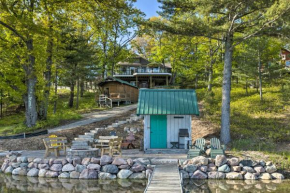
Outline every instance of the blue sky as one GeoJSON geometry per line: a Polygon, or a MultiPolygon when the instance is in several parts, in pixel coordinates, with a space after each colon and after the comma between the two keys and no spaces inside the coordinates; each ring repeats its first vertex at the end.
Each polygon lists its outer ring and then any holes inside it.
{"type": "Polygon", "coordinates": [[[153,16],[157,16],[159,15],[155,12],[161,9],[158,8],[159,4],[160,5],[157,1],[158,0],[137,0],[137,2],[135,4],[136,7],[146,14],[146,18],[149,18],[153,16]]]}

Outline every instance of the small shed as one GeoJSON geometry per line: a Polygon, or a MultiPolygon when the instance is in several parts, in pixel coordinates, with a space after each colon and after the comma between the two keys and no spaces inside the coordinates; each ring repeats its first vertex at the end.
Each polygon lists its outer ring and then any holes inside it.
{"type": "Polygon", "coordinates": [[[191,141],[191,115],[199,115],[198,103],[195,90],[189,89],[140,89],[139,94],[138,106],[137,111],[137,115],[144,115],[144,150],[157,149],[164,149],[171,148],[174,143],[176,148],[185,149],[187,148],[187,142],[191,141]]]}
{"type": "Polygon", "coordinates": [[[108,77],[103,81],[98,84],[102,93],[110,98],[114,101],[127,102],[127,101],[135,103],[138,101],[139,88],[133,85],[126,81],[121,80],[117,78],[112,77],[108,77]]]}

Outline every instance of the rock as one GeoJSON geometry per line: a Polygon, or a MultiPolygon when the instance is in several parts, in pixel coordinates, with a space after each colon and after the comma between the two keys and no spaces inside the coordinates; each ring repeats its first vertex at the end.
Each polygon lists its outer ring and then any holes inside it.
{"type": "Polygon", "coordinates": [[[231,166],[238,166],[239,164],[239,158],[234,157],[229,159],[228,160],[228,164],[231,166]]]}
{"type": "Polygon", "coordinates": [[[63,166],[67,164],[68,163],[67,159],[62,159],[62,164],[63,166]]]}
{"type": "Polygon", "coordinates": [[[63,160],[61,159],[54,159],[53,162],[53,164],[62,164],[63,160]]]}
{"type": "Polygon", "coordinates": [[[189,177],[189,176],[188,172],[184,171],[185,170],[180,170],[180,174],[181,174],[183,179],[188,179],[189,177]]]}
{"type": "Polygon", "coordinates": [[[103,166],[109,164],[113,163],[112,162],[112,157],[107,155],[103,155],[100,160],[100,165],[103,166]]]}
{"type": "Polygon", "coordinates": [[[130,169],[130,166],[128,165],[121,165],[117,167],[120,169],[130,169]]]}
{"type": "Polygon", "coordinates": [[[267,173],[261,173],[259,177],[259,179],[264,180],[271,180],[272,179],[271,174],[267,173]]]}
{"type": "Polygon", "coordinates": [[[28,166],[28,163],[22,163],[21,162],[20,167],[25,168],[29,167],[28,166]]]}
{"type": "Polygon", "coordinates": [[[259,165],[264,166],[262,167],[266,166],[266,162],[264,160],[260,160],[259,163],[259,165]]]}
{"type": "Polygon", "coordinates": [[[10,165],[14,168],[16,168],[20,167],[20,163],[18,162],[14,163],[13,163],[10,165]]]}
{"type": "Polygon", "coordinates": [[[127,159],[127,164],[130,166],[134,165],[133,164],[133,160],[131,159],[127,159]]]}
{"type": "Polygon", "coordinates": [[[193,165],[208,165],[208,159],[203,156],[199,156],[192,158],[191,162],[192,162],[193,165]]]}
{"type": "Polygon", "coordinates": [[[68,157],[66,159],[68,163],[72,164],[73,163],[73,159],[68,157]]]}
{"type": "Polygon", "coordinates": [[[64,165],[62,168],[62,172],[68,172],[75,171],[75,167],[71,164],[67,163],[69,164],[64,165]]]}
{"type": "Polygon", "coordinates": [[[102,167],[102,172],[114,174],[117,174],[119,170],[117,166],[116,165],[108,164],[110,165],[106,165],[102,167]]]}
{"type": "Polygon", "coordinates": [[[7,174],[12,174],[12,171],[15,169],[11,166],[9,166],[5,169],[4,173],[7,174]]]}
{"type": "Polygon", "coordinates": [[[213,171],[217,171],[217,166],[216,168],[215,164],[211,163],[208,165],[207,171],[209,172],[213,171]]]}
{"type": "Polygon", "coordinates": [[[118,178],[123,179],[127,179],[133,172],[127,169],[123,169],[119,171],[117,175],[118,178]]]}
{"type": "Polygon", "coordinates": [[[8,158],[10,162],[17,162],[17,156],[13,155],[11,156],[8,157],[8,158]]]}
{"type": "Polygon", "coordinates": [[[140,163],[138,162],[136,163],[132,166],[130,170],[136,173],[141,172],[146,170],[146,168],[144,167],[145,166],[140,163]]]}
{"type": "Polygon", "coordinates": [[[89,165],[90,161],[90,158],[83,158],[82,162],[80,163],[83,165],[89,165]]]}
{"type": "Polygon", "coordinates": [[[35,158],[31,157],[28,157],[28,162],[30,163],[31,161],[32,163],[35,158]]]}
{"type": "Polygon", "coordinates": [[[246,171],[241,171],[240,173],[243,175],[244,175],[248,172],[246,171]]]}
{"type": "Polygon", "coordinates": [[[38,177],[39,171],[39,169],[35,168],[33,168],[30,170],[29,171],[27,174],[27,176],[32,177],[38,177]]]}
{"type": "Polygon", "coordinates": [[[43,169],[40,169],[39,172],[38,176],[41,177],[45,177],[47,170],[43,169]]]}
{"type": "Polygon", "coordinates": [[[98,177],[98,172],[94,170],[92,170],[86,169],[82,171],[79,178],[82,179],[97,179],[98,177]]]}
{"type": "Polygon", "coordinates": [[[264,173],[265,171],[264,167],[263,167],[259,165],[258,165],[254,167],[254,170],[258,173],[264,173]]]}
{"type": "Polygon", "coordinates": [[[17,162],[28,163],[28,158],[24,156],[25,157],[17,157],[17,162]]]}
{"type": "Polygon", "coordinates": [[[231,169],[231,171],[238,172],[240,172],[242,168],[241,166],[232,166],[231,169]]]}
{"type": "Polygon", "coordinates": [[[49,161],[49,166],[52,166],[54,161],[54,158],[50,158],[49,161]]]}
{"type": "Polygon", "coordinates": [[[39,164],[31,162],[28,164],[28,168],[38,168],[38,166],[39,164]]]}
{"type": "Polygon", "coordinates": [[[202,172],[203,171],[197,170],[196,170],[191,177],[191,178],[196,179],[206,179],[207,178],[207,174],[202,172]]]}
{"type": "Polygon", "coordinates": [[[195,165],[189,164],[191,165],[187,165],[183,168],[186,172],[191,173],[195,172],[197,170],[197,166],[195,165]]]}
{"type": "Polygon", "coordinates": [[[223,165],[219,167],[218,166],[218,171],[221,172],[227,173],[231,171],[230,167],[226,164],[223,165]]]}
{"type": "Polygon", "coordinates": [[[244,176],[244,179],[247,180],[257,180],[258,178],[258,174],[256,173],[247,172],[244,176]]]}
{"type": "Polygon", "coordinates": [[[40,158],[36,158],[32,161],[35,163],[39,163],[38,164],[42,162],[42,159],[40,158]]]}
{"type": "Polygon", "coordinates": [[[242,167],[246,166],[251,167],[253,165],[253,161],[251,160],[241,160],[239,164],[241,164],[242,167]]]}
{"type": "Polygon", "coordinates": [[[138,162],[145,165],[151,164],[150,160],[146,158],[139,158],[132,161],[137,162],[138,162]]]}
{"type": "Polygon", "coordinates": [[[112,164],[115,165],[119,166],[122,165],[127,165],[127,161],[125,159],[116,157],[113,161],[112,164]]]}
{"type": "Polygon", "coordinates": [[[242,180],[243,179],[243,175],[241,173],[233,172],[229,172],[231,173],[226,173],[226,179],[237,180],[242,180]]]}
{"type": "Polygon", "coordinates": [[[86,166],[77,164],[75,167],[75,171],[81,173],[85,168],[86,170],[86,166]]]}
{"type": "Polygon", "coordinates": [[[205,154],[208,156],[210,156],[211,150],[211,148],[207,149],[206,148],[205,154]]]}
{"type": "Polygon", "coordinates": [[[16,175],[25,176],[27,175],[27,170],[24,168],[17,168],[12,171],[12,175],[16,175]]]}
{"type": "Polygon", "coordinates": [[[100,158],[98,158],[92,157],[90,161],[90,163],[95,164],[100,164],[100,158]]]}
{"type": "Polygon", "coordinates": [[[255,173],[255,171],[252,167],[246,166],[244,166],[243,169],[243,171],[245,171],[249,173],[255,173]]]}
{"type": "Polygon", "coordinates": [[[266,161],[266,166],[270,166],[274,164],[270,161],[268,161],[267,163],[266,161]]]}
{"type": "Polygon", "coordinates": [[[1,167],[1,171],[5,172],[4,171],[9,167],[9,162],[7,161],[3,163],[1,167]]]}
{"type": "Polygon", "coordinates": [[[61,173],[58,177],[59,178],[70,178],[70,173],[66,172],[61,173]]]}
{"type": "Polygon", "coordinates": [[[54,172],[62,171],[62,164],[53,164],[50,168],[51,171],[56,171],[54,172]]]}
{"type": "Polygon", "coordinates": [[[283,174],[279,173],[272,173],[271,176],[273,179],[277,179],[281,180],[284,179],[284,178],[283,174]]]}
{"type": "Polygon", "coordinates": [[[38,169],[49,169],[49,165],[47,164],[38,164],[38,169]]]}
{"type": "Polygon", "coordinates": [[[70,178],[73,179],[78,179],[80,176],[80,172],[74,171],[70,173],[70,178]]]}
{"type": "Polygon", "coordinates": [[[217,155],[215,159],[215,165],[219,167],[227,163],[227,160],[225,156],[223,155],[217,155]]]}
{"type": "Polygon", "coordinates": [[[116,175],[110,174],[112,173],[100,172],[99,175],[99,179],[105,180],[110,179],[116,179],[116,175]]]}
{"type": "Polygon", "coordinates": [[[58,177],[58,172],[54,171],[47,171],[45,175],[45,177],[50,178],[54,178],[58,177]]]}
{"type": "Polygon", "coordinates": [[[75,166],[79,164],[81,164],[82,161],[80,157],[77,157],[73,158],[73,165],[75,166]]]}
{"type": "Polygon", "coordinates": [[[146,177],[145,173],[141,172],[142,173],[134,173],[130,175],[129,179],[145,179],[146,177]]]}
{"type": "Polygon", "coordinates": [[[208,179],[225,179],[226,175],[225,173],[213,171],[214,172],[209,172],[207,173],[208,177],[208,179]]]}
{"type": "Polygon", "coordinates": [[[87,167],[87,169],[91,169],[100,171],[101,167],[99,164],[89,164],[87,167]]]}
{"type": "Polygon", "coordinates": [[[147,169],[145,172],[146,178],[149,179],[149,178],[153,172],[151,169],[147,169]]]}
{"type": "Polygon", "coordinates": [[[265,171],[268,173],[275,173],[273,172],[277,171],[276,166],[274,165],[269,165],[265,164],[268,166],[265,167],[265,171]]]}
{"type": "Polygon", "coordinates": [[[203,165],[198,168],[198,169],[203,172],[207,172],[208,167],[203,165]]]}

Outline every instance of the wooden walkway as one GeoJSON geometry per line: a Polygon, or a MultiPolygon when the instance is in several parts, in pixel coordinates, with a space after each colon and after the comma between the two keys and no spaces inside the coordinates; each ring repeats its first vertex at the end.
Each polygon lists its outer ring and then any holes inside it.
{"type": "Polygon", "coordinates": [[[156,192],[165,193],[182,193],[182,189],[180,176],[179,171],[177,165],[156,165],[154,170],[153,175],[146,188],[144,192],[147,193],[158,193],[156,192]]]}

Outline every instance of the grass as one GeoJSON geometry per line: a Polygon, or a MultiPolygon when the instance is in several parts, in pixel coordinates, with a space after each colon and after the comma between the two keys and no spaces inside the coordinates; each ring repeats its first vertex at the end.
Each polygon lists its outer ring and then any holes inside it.
{"type": "MultiPolygon", "coordinates": [[[[24,123],[25,123],[25,116],[24,112],[19,112],[19,113],[7,116],[0,119],[0,135],[6,135],[15,134],[33,131],[50,127],[54,127],[73,120],[78,120],[82,118],[81,114],[90,112],[104,110],[96,106],[95,97],[95,93],[84,93],[84,97],[80,97],[79,102],[79,107],[78,111],[75,107],[71,108],[68,107],[68,102],[69,94],[67,90],[61,90],[57,103],[57,110],[56,114],[53,114],[53,101],[50,102],[48,113],[48,117],[46,121],[38,121],[36,126],[31,128],[27,128],[24,123]]],[[[75,105],[76,100],[73,104],[75,105]]]]}

